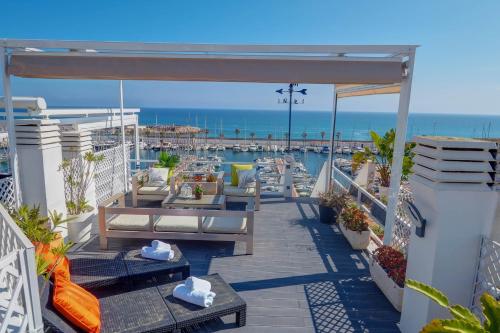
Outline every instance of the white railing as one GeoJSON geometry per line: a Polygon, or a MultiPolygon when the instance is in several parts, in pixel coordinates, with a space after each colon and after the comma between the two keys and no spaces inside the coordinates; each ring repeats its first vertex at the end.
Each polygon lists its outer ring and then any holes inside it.
{"type": "MultiPolygon", "coordinates": [[[[387,206],[358,184],[354,182],[351,178],[336,167],[334,167],[335,184],[345,189],[355,200],[359,206],[373,218],[379,225],[384,226],[385,224],[386,212],[387,206]]],[[[406,255],[409,244],[409,241],[411,233],[411,224],[409,219],[406,215],[402,208],[402,204],[403,200],[413,201],[411,192],[408,186],[402,185],[400,191],[396,216],[396,220],[393,226],[391,241],[391,245],[401,251],[406,255]]]]}
{"type": "Polygon", "coordinates": [[[14,208],[15,206],[15,195],[14,182],[12,177],[5,177],[7,178],[0,179],[0,203],[2,203],[8,209],[14,208]]]}
{"type": "MultiPolygon", "coordinates": [[[[98,204],[116,194],[126,192],[129,186],[128,184],[124,184],[124,178],[123,174],[124,170],[123,163],[123,150],[121,145],[115,147],[97,152],[96,155],[103,155],[105,159],[97,164],[95,172],[95,184],[96,200],[98,204]]],[[[126,154],[127,178],[125,179],[130,179],[130,150],[128,145],[125,150],[126,154]]]]}
{"type": "Polygon", "coordinates": [[[0,205],[0,332],[42,332],[43,327],[36,269],[35,252],[33,244],[28,240],[9,215],[5,208],[0,205]]]}
{"type": "Polygon", "coordinates": [[[480,298],[483,293],[487,292],[498,300],[500,300],[500,243],[494,241],[484,236],[481,241],[476,278],[473,288],[473,297],[470,308],[476,315],[481,316],[482,312],[481,307],[480,298]]]}

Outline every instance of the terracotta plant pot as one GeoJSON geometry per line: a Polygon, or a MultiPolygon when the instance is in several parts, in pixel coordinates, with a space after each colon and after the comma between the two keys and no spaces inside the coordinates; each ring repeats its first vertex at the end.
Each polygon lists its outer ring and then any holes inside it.
{"type": "Polygon", "coordinates": [[[389,301],[397,311],[401,312],[402,308],[404,289],[398,285],[388,276],[386,271],[370,256],[370,260],[369,267],[370,273],[373,280],[389,301]]]}
{"type": "Polygon", "coordinates": [[[339,220],[339,226],[346,239],[347,239],[353,249],[360,250],[366,249],[368,246],[370,242],[370,230],[362,231],[361,233],[357,231],[350,230],[345,227],[341,220],[339,220]]]}
{"type": "Polygon", "coordinates": [[[325,206],[319,205],[319,209],[320,221],[321,223],[330,224],[334,224],[336,221],[337,217],[337,213],[333,208],[325,206]]]}

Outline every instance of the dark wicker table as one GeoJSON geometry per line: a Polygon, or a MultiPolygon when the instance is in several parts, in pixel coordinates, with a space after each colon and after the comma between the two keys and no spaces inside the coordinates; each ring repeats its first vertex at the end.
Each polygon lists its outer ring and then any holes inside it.
{"type": "Polygon", "coordinates": [[[180,282],[169,283],[157,286],[160,293],[163,297],[171,313],[177,324],[177,329],[187,328],[193,325],[232,314],[236,314],[236,323],[239,328],[246,324],[246,302],[217,274],[199,277],[211,281],[212,289],[216,294],[212,306],[206,308],[183,301],[173,297],[173,290],[180,282]]]}
{"type": "Polygon", "coordinates": [[[190,265],[188,261],[184,256],[177,246],[172,244],[171,247],[174,252],[174,257],[172,260],[162,261],[144,258],[141,255],[141,250],[134,250],[123,253],[124,262],[129,275],[135,279],[147,279],[160,275],[180,273],[182,274],[182,279],[185,279],[190,276],[190,265]]]}
{"type": "Polygon", "coordinates": [[[127,269],[123,260],[123,255],[121,252],[105,251],[87,251],[83,252],[76,252],[68,253],[67,256],[70,261],[70,273],[72,281],[86,289],[92,289],[99,288],[120,283],[128,283],[128,274],[127,269]]]}
{"type": "Polygon", "coordinates": [[[169,274],[182,273],[182,280],[190,276],[190,264],[176,245],[171,245],[175,253],[174,259],[169,261],[161,261],[144,258],[140,255],[140,250],[134,250],[121,252],[111,251],[85,251],[68,253],[67,256],[70,261],[70,268],[71,280],[77,284],[87,289],[93,289],[100,288],[120,283],[130,284],[131,282],[141,280],[159,277],[169,274]]]}

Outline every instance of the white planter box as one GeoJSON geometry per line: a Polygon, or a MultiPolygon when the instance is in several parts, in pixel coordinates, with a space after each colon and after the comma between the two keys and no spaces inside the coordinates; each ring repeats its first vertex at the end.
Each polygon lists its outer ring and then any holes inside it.
{"type": "Polygon", "coordinates": [[[397,311],[401,312],[402,308],[403,296],[404,288],[399,286],[390,278],[382,267],[370,256],[370,260],[369,267],[371,276],[373,280],[386,297],[394,307],[397,311]]]}
{"type": "Polygon", "coordinates": [[[68,215],[68,218],[71,219],[67,224],[68,232],[68,240],[75,243],[80,242],[84,242],[89,240],[91,235],[92,223],[94,219],[95,215],[93,211],[76,216],[72,215],[68,215]]]}
{"type": "Polygon", "coordinates": [[[339,222],[339,226],[342,232],[350,244],[353,249],[361,250],[367,248],[370,242],[370,230],[364,231],[360,233],[359,232],[350,230],[344,227],[343,222],[340,218],[338,221],[339,222]]]}

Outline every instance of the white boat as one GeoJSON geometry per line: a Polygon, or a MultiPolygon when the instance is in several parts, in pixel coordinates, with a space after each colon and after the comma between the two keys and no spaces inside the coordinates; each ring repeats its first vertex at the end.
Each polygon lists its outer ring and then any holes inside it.
{"type": "Polygon", "coordinates": [[[241,148],[239,144],[234,144],[232,148],[233,151],[236,152],[240,152],[241,150],[241,148]]]}
{"type": "Polygon", "coordinates": [[[350,147],[346,146],[345,145],[342,149],[342,153],[345,154],[352,154],[352,151],[350,147]]]}
{"type": "Polygon", "coordinates": [[[241,146],[241,151],[244,152],[248,152],[249,150],[250,149],[246,146],[241,146]]]}
{"type": "Polygon", "coordinates": [[[336,154],[342,154],[342,148],[341,147],[337,147],[336,150],[336,154]]]}
{"type": "Polygon", "coordinates": [[[272,145],[271,148],[272,153],[273,152],[277,152],[278,150],[278,146],[276,145],[272,145]]]}
{"type": "Polygon", "coordinates": [[[249,151],[252,152],[256,152],[258,148],[257,145],[256,145],[252,143],[248,148],[249,151]]]}
{"type": "Polygon", "coordinates": [[[320,153],[325,154],[329,154],[330,150],[328,146],[323,146],[320,152],[320,153]]]}
{"type": "Polygon", "coordinates": [[[264,151],[264,147],[262,145],[258,145],[257,147],[257,151],[259,152],[263,152],[264,151]]]}
{"type": "Polygon", "coordinates": [[[300,150],[302,153],[306,153],[307,152],[307,148],[305,147],[301,147],[300,150]]]}
{"type": "Polygon", "coordinates": [[[208,150],[212,151],[216,151],[217,150],[217,146],[215,145],[210,145],[208,149],[208,150]]]}
{"type": "Polygon", "coordinates": [[[221,144],[220,144],[216,146],[216,150],[219,151],[225,151],[225,146],[224,146],[221,144]]]}
{"type": "Polygon", "coordinates": [[[280,145],[279,150],[282,154],[283,153],[286,151],[285,147],[281,146],[280,145]]]}

